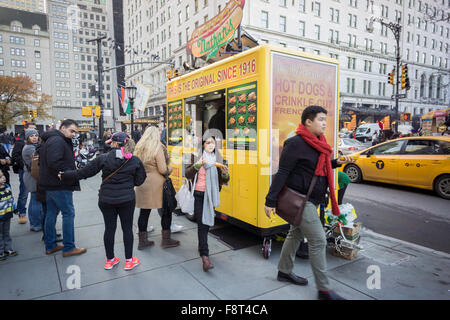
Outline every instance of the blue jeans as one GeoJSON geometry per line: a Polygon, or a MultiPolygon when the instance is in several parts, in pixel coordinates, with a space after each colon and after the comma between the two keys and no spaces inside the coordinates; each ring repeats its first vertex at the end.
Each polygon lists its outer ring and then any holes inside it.
{"type": "Polygon", "coordinates": [[[11,152],[11,144],[3,144],[3,145],[8,153],[9,155],[11,152]]]}
{"type": "Polygon", "coordinates": [[[45,244],[46,250],[52,250],[57,247],[56,240],[56,230],[55,226],[58,213],[61,211],[62,215],[63,241],[63,252],[69,252],[75,249],[74,220],[75,212],[73,202],[73,192],[66,190],[51,191],[47,190],[46,195],[47,209],[45,223],[45,244]]]}
{"type": "Polygon", "coordinates": [[[20,183],[19,190],[19,194],[17,202],[17,208],[19,212],[19,216],[26,216],[26,205],[28,197],[28,192],[23,181],[24,170],[23,169],[19,169],[19,179],[20,183]]]}
{"type": "Polygon", "coordinates": [[[28,215],[30,223],[30,229],[34,229],[36,231],[42,229],[43,219],[43,211],[42,204],[36,200],[36,192],[32,192],[30,193],[31,195],[28,210],[28,215]]]}

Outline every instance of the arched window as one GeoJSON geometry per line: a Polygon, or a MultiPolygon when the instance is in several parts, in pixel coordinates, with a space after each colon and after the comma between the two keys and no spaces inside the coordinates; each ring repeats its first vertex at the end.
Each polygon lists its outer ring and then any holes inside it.
{"type": "Polygon", "coordinates": [[[422,98],[426,96],[425,93],[426,77],[424,73],[421,77],[420,88],[420,98],[422,98]]]}
{"type": "Polygon", "coordinates": [[[11,27],[11,31],[16,32],[22,32],[22,23],[16,20],[14,20],[13,22],[12,20],[10,27],[11,27]]]}
{"type": "Polygon", "coordinates": [[[34,35],[39,35],[40,31],[41,28],[37,25],[33,25],[32,29],[34,33],[34,35]]]}

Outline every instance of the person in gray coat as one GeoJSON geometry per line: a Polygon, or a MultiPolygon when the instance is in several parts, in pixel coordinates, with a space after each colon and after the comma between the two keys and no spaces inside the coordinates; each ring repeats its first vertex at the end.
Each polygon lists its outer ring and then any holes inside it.
{"type": "Polygon", "coordinates": [[[22,156],[24,164],[24,174],[23,179],[25,186],[27,190],[31,195],[29,204],[28,209],[28,214],[30,225],[30,230],[37,232],[42,231],[43,227],[43,220],[44,214],[41,202],[37,201],[36,197],[37,187],[37,181],[31,175],[31,168],[32,156],[39,144],[39,134],[37,130],[33,129],[29,129],[25,131],[25,145],[22,151],[22,156]]]}

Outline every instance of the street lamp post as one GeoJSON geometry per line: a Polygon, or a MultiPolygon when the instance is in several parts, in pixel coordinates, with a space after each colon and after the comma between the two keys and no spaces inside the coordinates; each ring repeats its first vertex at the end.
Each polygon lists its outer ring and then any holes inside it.
{"type": "MultiPolygon", "coordinates": [[[[98,98],[100,109],[99,125],[99,129],[98,142],[103,138],[104,131],[103,114],[103,104],[102,100],[103,94],[103,72],[102,49],[102,40],[106,39],[106,35],[93,39],[86,41],[91,42],[97,41],[97,60],[98,82],[98,98]]],[[[103,154],[104,147],[103,143],[99,143],[99,152],[103,154]]],[[[94,130],[95,128],[95,117],[94,119],[94,130]]]]}
{"type": "Polygon", "coordinates": [[[133,138],[134,128],[134,101],[136,97],[137,88],[135,86],[131,85],[131,86],[126,87],[127,93],[128,98],[130,99],[131,111],[131,135],[133,138]]]}
{"type": "Polygon", "coordinates": [[[397,21],[397,23],[387,23],[381,18],[377,18],[371,17],[370,22],[366,30],[372,33],[374,29],[373,26],[373,22],[376,21],[381,23],[381,25],[385,26],[390,29],[393,33],[396,41],[396,71],[395,94],[395,119],[394,132],[398,134],[398,130],[399,112],[398,114],[399,106],[399,86],[400,78],[399,80],[400,66],[400,34],[402,28],[400,24],[400,17],[397,21]]]}

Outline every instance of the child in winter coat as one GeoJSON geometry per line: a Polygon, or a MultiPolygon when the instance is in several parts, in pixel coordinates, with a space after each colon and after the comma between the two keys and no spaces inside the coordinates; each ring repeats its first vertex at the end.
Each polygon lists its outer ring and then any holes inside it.
{"type": "Polygon", "coordinates": [[[0,171],[0,261],[5,260],[9,256],[16,256],[17,252],[12,249],[12,241],[10,235],[10,221],[15,210],[14,200],[10,186],[6,184],[6,178],[2,171],[0,171]]]}

